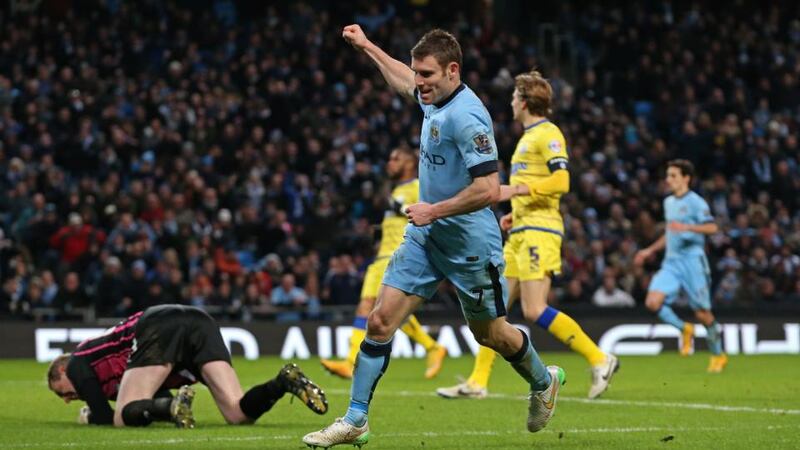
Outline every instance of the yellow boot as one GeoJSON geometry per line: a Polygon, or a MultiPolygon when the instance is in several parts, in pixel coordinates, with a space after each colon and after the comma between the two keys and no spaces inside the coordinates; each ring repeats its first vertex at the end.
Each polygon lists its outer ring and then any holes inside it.
{"type": "Polygon", "coordinates": [[[724,352],[719,355],[713,355],[711,356],[707,370],[710,373],[721,373],[726,366],[728,362],[728,357],[724,352]]]}
{"type": "Polygon", "coordinates": [[[682,346],[680,350],[680,356],[687,356],[693,353],[694,341],[694,325],[688,322],[685,322],[684,327],[682,331],[682,346]]]}
{"type": "Polygon", "coordinates": [[[353,375],[354,366],[349,361],[345,360],[338,361],[322,359],[320,362],[325,369],[330,373],[345,379],[351,379],[353,375]]]}

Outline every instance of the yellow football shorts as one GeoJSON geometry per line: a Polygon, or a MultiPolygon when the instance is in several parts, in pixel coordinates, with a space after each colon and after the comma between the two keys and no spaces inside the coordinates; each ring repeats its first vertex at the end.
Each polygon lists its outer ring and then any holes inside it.
{"type": "Polygon", "coordinates": [[[557,275],[561,273],[561,250],[562,236],[555,232],[526,229],[512,233],[504,247],[504,255],[506,266],[504,274],[508,278],[515,278],[521,281],[540,280],[546,276],[557,275]]]}

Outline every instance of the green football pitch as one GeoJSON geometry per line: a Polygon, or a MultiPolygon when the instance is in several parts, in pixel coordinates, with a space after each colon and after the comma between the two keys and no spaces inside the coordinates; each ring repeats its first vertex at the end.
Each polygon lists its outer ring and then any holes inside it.
{"type": "MultiPolygon", "coordinates": [[[[581,357],[570,353],[543,354],[546,363],[563,365],[567,372],[567,382],[560,394],[556,415],[545,430],[531,435],[525,428],[527,406],[524,383],[502,359],[497,359],[488,398],[481,400],[445,400],[434,396],[435,387],[454,384],[459,375],[469,375],[472,358],[448,359],[440,376],[434,380],[423,380],[424,360],[393,359],[371,405],[372,439],[365,449],[436,448],[440,449],[487,448],[673,448],[702,449],[732,448],[757,449],[800,448],[800,361],[797,356],[733,356],[725,373],[713,375],[704,372],[708,357],[704,352],[684,359],[671,352],[657,357],[623,357],[621,370],[602,399],[591,401],[584,399],[589,385],[589,371],[581,357]]],[[[80,402],[66,405],[48,390],[44,380],[46,365],[29,361],[4,360],[0,362],[0,448],[116,448],[216,449],[220,448],[301,449],[303,434],[323,427],[346,411],[350,383],[324,373],[316,360],[297,361],[304,371],[327,391],[331,411],[320,417],[287,396],[253,426],[226,426],[205,387],[199,387],[194,409],[198,427],[183,431],[162,423],[145,429],[117,429],[76,424],[80,402]]],[[[274,376],[284,361],[272,358],[255,361],[235,360],[235,367],[245,388],[274,376]]]]}

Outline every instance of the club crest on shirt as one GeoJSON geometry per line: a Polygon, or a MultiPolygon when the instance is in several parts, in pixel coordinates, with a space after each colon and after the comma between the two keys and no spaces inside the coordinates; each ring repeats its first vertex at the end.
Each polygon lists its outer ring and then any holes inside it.
{"type": "Polygon", "coordinates": [[[478,153],[483,154],[491,154],[493,150],[490,140],[487,134],[483,133],[479,133],[473,137],[473,141],[476,146],[475,149],[478,153]]]}
{"type": "Polygon", "coordinates": [[[554,153],[558,153],[562,150],[562,146],[560,141],[558,140],[553,140],[548,143],[548,149],[554,153]]]}
{"type": "Polygon", "coordinates": [[[430,131],[430,135],[433,142],[437,144],[440,142],[440,132],[438,124],[435,123],[431,125],[430,131]]]}

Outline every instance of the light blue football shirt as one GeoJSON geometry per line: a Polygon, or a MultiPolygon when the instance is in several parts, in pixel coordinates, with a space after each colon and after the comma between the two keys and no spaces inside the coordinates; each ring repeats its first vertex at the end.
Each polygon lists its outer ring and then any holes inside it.
{"type": "MultiPolygon", "coordinates": [[[[702,197],[693,191],[688,191],[684,196],[678,197],[671,195],[663,201],[666,223],[677,222],[694,225],[714,222],[707,203],[702,197]]],[[[693,232],[675,232],[666,228],[666,258],[679,258],[689,256],[705,255],[705,234],[693,232]]]]}
{"type": "MultiPolygon", "coordinates": [[[[432,204],[453,197],[472,183],[473,178],[496,172],[498,155],[490,114],[475,93],[463,83],[446,99],[432,105],[420,104],[424,114],[420,143],[419,180],[420,188],[420,201],[432,204]]],[[[453,263],[474,262],[476,256],[483,260],[491,254],[502,254],[502,241],[497,221],[489,206],[473,212],[441,219],[425,227],[408,226],[406,231],[409,237],[424,245],[433,245],[453,263]]]]}

